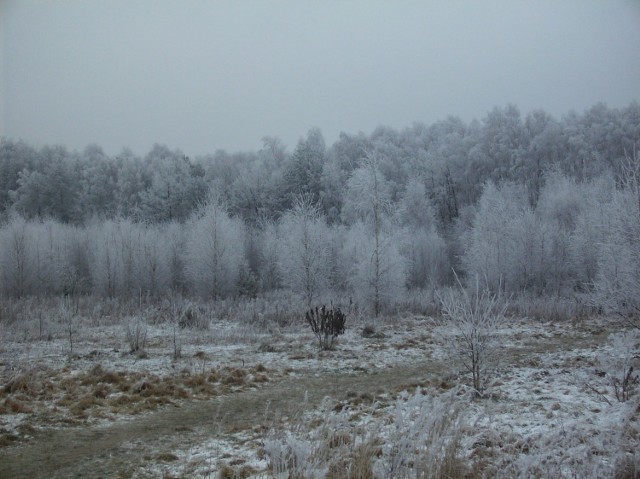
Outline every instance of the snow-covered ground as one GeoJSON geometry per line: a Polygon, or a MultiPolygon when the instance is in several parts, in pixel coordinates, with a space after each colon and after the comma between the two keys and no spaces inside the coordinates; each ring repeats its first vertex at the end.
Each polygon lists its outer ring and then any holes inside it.
{"type": "Polygon", "coordinates": [[[146,342],[143,354],[130,354],[124,324],[84,325],[75,335],[72,354],[63,326],[50,338],[39,340],[21,338],[18,331],[5,328],[0,350],[0,438],[1,447],[12,448],[28,443],[39,429],[108,426],[176,406],[217,397],[231,397],[244,391],[268,388],[280,381],[334,374],[374,377],[373,372],[428,363],[433,373],[420,384],[406,384],[404,388],[385,388],[384,383],[334,398],[329,392],[323,400],[307,407],[302,399],[299,409],[264,424],[240,425],[234,432],[198,431],[189,443],[170,447],[149,445],[149,460],[137,476],[193,477],[240,476],[286,477],[294,461],[307,476],[339,477],[366,448],[373,472],[382,477],[416,467],[436,450],[445,451],[449,446],[468,474],[487,477],[614,477],[624,463],[639,465],[640,414],[637,394],[625,403],[617,401],[610,379],[619,352],[608,337],[617,329],[604,318],[561,322],[548,322],[511,318],[499,332],[499,359],[488,378],[484,398],[474,398],[467,373],[446,351],[442,332],[430,318],[413,316],[349,322],[334,351],[321,352],[306,324],[270,328],[228,320],[214,320],[206,330],[175,329],[170,323],[145,324],[146,342]],[[362,335],[366,324],[375,324],[374,330],[362,335]]]}

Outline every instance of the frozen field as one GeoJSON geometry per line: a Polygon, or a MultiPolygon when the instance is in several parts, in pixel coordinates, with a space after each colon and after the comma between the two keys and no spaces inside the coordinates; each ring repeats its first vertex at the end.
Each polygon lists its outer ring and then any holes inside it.
{"type": "Polygon", "coordinates": [[[442,339],[448,335],[427,316],[381,318],[371,329],[372,320],[350,318],[335,350],[322,352],[304,321],[283,326],[261,322],[243,323],[233,319],[212,320],[208,329],[180,329],[167,322],[143,322],[146,339],[144,353],[130,354],[125,325],[97,321],[72,331],[73,354],[65,325],[49,325],[47,337],[40,339],[5,325],[0,353],[0,477],[456,477],[633,477],[632,464],[638,465],[640,422],[637,395],[624,403],[617,400],[610,380],[621,351],[611,345],[614,328],[603,318],[551,322],[512,318],[500,332],[499,363],[489,377],[484,398],[474,398],[467,373],[448,355],[442,339]]]}

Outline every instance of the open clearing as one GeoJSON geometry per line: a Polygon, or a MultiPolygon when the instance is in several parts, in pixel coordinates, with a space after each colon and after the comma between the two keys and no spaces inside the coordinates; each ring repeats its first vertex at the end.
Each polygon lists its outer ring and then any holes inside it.
{"type": "Polygon", "coordinates": [[[207,331],[177,330],[182,355],[174,359],[174,329],[168,324],[147,325],[145,354],[129,354],[123,325],[96,325],[82,329],[75,340],[73,356],[62,332],[44,340],[21,340],[17,331],[6,332],[0,351],[0,477],[274,477],[273,444],[290,444],[293,438],[314,452],[324,440],[333,459],[354,453],[357,444],[378,443],[379,470],[384,470],[385,445],[397,440],[390,429],[397,421],[399,403],[415,404],[415,397],[436,398],[459,405],[460,454],[467,474],[489,477],[524,470],[531,475],[561,474],[568,477],[588,470],[596,475],[612,473],[638,455],[639,410],[636,401],[617,402],[607,374],[602,368],[603,358],[615,355],[608,338],[613,329],[603,318],[558,322],[513,319],[499,332],[502,346],[500,363],[490,378],[485,399],[472,399],[468,377],[446,354],[440,335],[430,318],[415,316],[382,320],[371,334],[363,335],[364,322],[350,321],[335,350],[321,353],[306,325],[258,327],[231,321],[213,321],[207,331]]]}

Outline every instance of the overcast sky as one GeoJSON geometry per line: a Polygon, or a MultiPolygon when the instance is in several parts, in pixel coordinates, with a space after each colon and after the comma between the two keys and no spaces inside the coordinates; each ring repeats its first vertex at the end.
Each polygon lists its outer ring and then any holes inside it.
{"type": "Polygon", "coordinates": [[[523,114],[539,107],[559,117],[573,109],[580,112],[600,101],[618,108],[640,99],[640,0],[432,1],[317,0],[207,1],[62,0],[58,1],[1,0],[2,25],[1,132],[10,138],[26,140],[35,145],[62,144],[76,150],[96,142],[112,155],[126,146],[143,155],[157,142],[195,156],[221,149],[230,151],[259,149],[262,136],[279,136],[291,150],[310,127],[319,126],[330,145],[341,131],[369,133],[380,124],[402,129],[416,121],[428,124],[454,114],[466,121],[483,118],[492,107],[515,103],[523,114]]]}

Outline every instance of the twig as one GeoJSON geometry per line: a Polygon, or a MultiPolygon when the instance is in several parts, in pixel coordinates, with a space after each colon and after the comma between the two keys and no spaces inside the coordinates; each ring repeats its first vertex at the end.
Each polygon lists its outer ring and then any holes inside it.
{"type": "Polygon", "coordinates": [[[612,406],[612,404],[607,398],[604,394],[600,393],[597,389],[590,385],[589,383],[585,382],[584,385],[593,392],[597,394],[599,396],[610,406],[612,406]]]}

